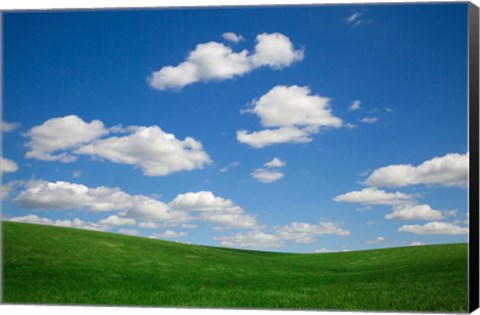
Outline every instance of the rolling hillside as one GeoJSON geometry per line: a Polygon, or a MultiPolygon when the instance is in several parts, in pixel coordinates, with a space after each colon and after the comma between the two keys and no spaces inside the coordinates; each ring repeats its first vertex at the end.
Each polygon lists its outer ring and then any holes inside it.
{"type": "Polygon", "coordinates": [[[3,302],[25,304],[87,304],[204,307],[314,309],[389,310],[467,312],[467,244],[421,246],[351,252],[319,254],[293,254],[227,249],[184,244],[108,233],[30,224],[3,222],[3,261],[4,267],[3,302]]]}

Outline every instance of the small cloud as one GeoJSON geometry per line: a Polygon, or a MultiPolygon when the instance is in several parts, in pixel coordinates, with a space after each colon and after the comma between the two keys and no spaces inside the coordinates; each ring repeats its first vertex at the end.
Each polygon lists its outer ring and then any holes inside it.
{"type": "Polygon", "coordinates": [[[345,20],[347,23],[348,24],[353,24],[359,21],[361,21],[360,18],[362,15],[362,13],[356,11],[352,11],[354,12],[345,19],[345,20]]]}
{"type": "Polygon", "coordinates": [[[178,232],[174,230],[167,230],[163,233],[159,234],[153,234],[152,236],[156,237],[165,238],[176,238],[185,236],[188,234],[185,232],[178,232]]]}
{"type": "Polygon", "coordinates": [[[223,33],[222,36],[223,39],[237,44],[238,43],[241,41],[245,40],[243,36],[239,34],[236,34],[232,32],[225,32],[227,33],[223,33]]]}
{"type": "Polygon", "coordinates": [[[317,249],[313,251],[316,253],[328,253],[332,251],[324,248],[321,249],[317,249]]]}
{"type": "Polygon", "coordinates": [[[394,113],[394,110],[392,108],[388,107],[384,107],[384,109],[385,111],[390,113],[394,113]]]}
{"type": "Polygon", "coordinates": [[[365,117],[361,119],[360,122],[364,123],[371,124],[378,122],[380,120],[376,117],[365,117]]]}
{"type": "Polygon", "coordinates": [[[358,125],[351,123],[346,123],[345,126],[346,127],[350,129],[352,129],[358,127],[358,125]]]}
{"type": "Polygon", "coordinates": [[[15,122],[14,123],[10,123],[5,121],[1,121],[0,126],[1,133],[2,132],[10,132],[20,127],[20,124],[15,122]]]}
{"type": "Polygon", "coordinates": [[[72,174],[74,178],[78,178],[80,177],[82,172],[79,170],[77,170],[72,173],[72,174]]]}
{"type": "Polygon", "coordinates": [[[282,167],[286,165],[286,162],[283,161],[276,157],[270,161],[264,164],[265,167],[273,168],[277,168],[282,167]]]}
{"type": "Polygon", "coordinates": [[[250,175],[259,181],[263,183],[272,183],[277,181],[284,177],[283,173],[279,171],[276,171],[260,168],[259,169],[255,169],[250,175]]]}
{"type": "Polygon", "coordinates": [[[349,106],[349,110],[352,111],[356,111],[356,110],[360,109],[361,105],[361,101],[360,100],[356,100],[349,106]]]}
{"type": "Polygon", "coordinates": [[[408,245],[411,246],[417,246],[426,245],[420,241],[415,241],[413,242],[412,242],[408,245]]]}

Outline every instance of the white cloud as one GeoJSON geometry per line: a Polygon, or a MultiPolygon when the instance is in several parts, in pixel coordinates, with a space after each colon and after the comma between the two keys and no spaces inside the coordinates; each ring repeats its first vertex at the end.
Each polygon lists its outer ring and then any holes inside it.
{"type": "Polygon", "coordinates": [[[80,170],[77,170],[72,172],[72,176],[75,178],[80,178],[82,173],[80,170]]]}
{"type": "Polygon", "coordinates": [[[433,209],[427,204],[422,204],[420,205],[408,205],[406,206],[394,207],[394,212],[386,215],[385,216],[386,219],[413,220],[443,220],[444,216],[441,211],[433,209]]]}
{"type": "Polygon", "coordinates": [[[187,229],[193,229],[197,228],[197,225],[193,224],[182,224],[181,227],[187,229]]]}
{"type": "Polygon", "coordinates": [[[118,232],[121,234],[129,235],[134,236],[138,235],[138,231],[133,229],[129,229],[123,228],[121,230],[120,228],[118,232]]]}
{"type": "Polygon", "coordinates": [[[187,235],[187,233],[185,232],[178,232],[174,230],[167,230],[160,234],[156,233],[151,236],[154,236],[156,238],[177,238],[182,237],[187,235]]]}
{"type": "Polygon", "coordinates": [[[232,32],[227,32],[222,34],[222,38],[228,41],[235,43],[239,43],[239,42],[244,40],[243,36],[239,34],[236,34],[232,32]]]}
{"type": "Polygon", "coordinates": [[[29,150],[25,156],[28,158],[50,161],[58,161],[68,163],[76,160],[78,158],[66,152],[61,152],[91,141],[100,137],[108,133],[102,122],[98,120],[94,120],[89,123],[87,123],[75,115],[70,115],[59,118],[53,118],[48,120],[41,125],[32,128],[25,134],[31,139],[26,145],[29,150]]]}
{"type": "Polygon", "coordinates": [[[360,109],[361,105],[361,101],[360,100],[356,100],[349,106],[349,110],[354,111],[360,109]]]}
{"type": "Polygon", "coordinates": [[[254,248],[262,249],[265,248],[277,248],[283,246],[283,241],[278,236],[271,234],[265,233],[258,231],[251,231],[247,233],[240,233],[229,236],[217,237],[213,239],[220,241],[221,245],[229,247],[254,248]]]}
{"type": "Polygon", "coordinates": [[[445,235],[453,235],[468,234],[469,230],[468,227],[461,227],[457,225],[449,223],[435,221],[422,225],[405,225],[401,226],[398,230],[400,232],[410,232],[415,234],[426,235],[442,234],[445,235]]]}
{"type": "Polygon", "coordinates": [[[284,167],[286,164],[287,163],[283,161],[276,157],[270,161],[264,164],[265,167],[272,167],[270,168],[277,167],[284,167]]]}
{"type": "Polygon", "coordinates": [[[211,191],[202,191],[198,192],[189,192],[184,194],[180,194],[168,204],[170,207],[178,211],[189,211],[200,212],[200,219],[204,221],[223,224],[227,228],[256,228],[260,227],[255,217],[248,214],[231,200],[215,196],[211,191]]]}
{"type": "Polygon", "coordinates": [[[255,169],[250,175],[257,180],[263,183],[272,183],[277,181],[284,177],[284,175],[282,172],[274,170],[259,168],[260,169],[255,169]]]}
{"type": "Polygon", "coordinates": [[[18,166],[14,161],[0,157],[0,174],[7,173],[15,172],[18,170],[18,166]]]}
{"type": "Polygon", "coordinates": [[[0,130],[2,133],[5,132],[10,132],[20,127],[20,124],[15,122],[14,123],[10,123],[5,121],[1,121],[0,124],[0,130]]]}
{"type": "Polygon", "coordinates": [[[350,231],[339,228],[335,223],[329,222],[320,222],[318,225],[306,223],[292,222],[291,224],[284,226],[275,226],[275,234],[283,240],[289,240],[294,241],[298,243],[302,243],[307,244],[315,242],[317,236],[332,234],[340,236],[346,236],[350,235],[350,231]]]}
{"type": "Polygon", "coordinates": [[[28,216],[15,217],[4,219],[7,221],[29,223],[36,224],[51,225],[55,226],[75,228],[91,230],[100,231],[107,231],[111,228],[109,226],[90,222],[84,221],[80,219],[76,218],[73,220],[56,220],[54,221],[48,218],[43,218],[36,215],[26,215],[28,216]]]}
{"type": "Polygon", "coordinates": [[[330,108],[330,99],[316,95],[312,95],[309,87],[289,86],[283,86],[279,85],[274,87],[268,92],[259,98],[252,101],[252,108],[244,110],[241,112],[254,114],[259,117],[262,126],[268,128],[278,128],[276,129],[267,129],[257,132],[249,133],[243,130],[237,132],[237,138],[240,142],[245,143],[257,148],[278,143],[305,143],[311,141],[311,135],[319,132],[321,128],[336,128],[341,127],[343,123],[341,119],[333,115],[330,108]]]}
{"type": "Polygon", "coordinates": [[[360,122],[370,124],[372,124],[379,121],[380,120],[376,117],[365,117],[361,119],[360,122]]]}
{"type": "Polygon", "coordinates": [[[408,245],[411,246],[417,246],[426,245],[420,241],[415,241],[413,242],[412,242],[408,245]]]}
{"type": "Polygon", "coordinates": [[[247,144],[255,148],[262,148],[269,145],[285,143],[307,143],[313,140],[312,139],[309,134],[309,133],[304,130],[299,129],[295,127],[284,127],[276,129],[267,129],[255,132],[250,133],[245,130],[241,130],[237,131],[237,139],[239,142],[247,144]]]}
{"type": "MultiPolygon", "coordinates": [[[[166,66],[157,71],[152,73],[147,80],[151,87],[159,90],[174,89],[180,89],[187,85],[201,81],[224,80],[243,75],[259,67],[267,66],[273,69],[279,69],[291,65],[292,63],[303,59],[303,50],[295,50],[289,38],[282,34],[276,33],[271,34],[261,34],[256,37],[255,53],[251,54],[246,50],[235,52],[229,47],[217,42],[210,42],[197,45],[194,50],[190,52],[186,60],[176,66],[166,66]]],[[[233,38],[230,34],[228,37],[233,38]]]]}
{"type": "Polygon", "coordinates": [[[295,50],[294,46],[288,37],[280,33],[274,33],[270,34],[265,33],[257,35],[254,54],[250,57],[253,67],[269,66],[273,69],[280,69],[291,65],[293,62],[302,60],[304,56],[304,50],[295,50]]]}
{"type": "Polygon", "coordinates": [[[360,191],[354,191],[344,194],[335,197],[333,200],[339,202],[357,203],[365,205],[396,205],[403,204],[411,202],[412,196],[410,195],[399,192],[389,193],[385,191],[378,189],[374,187],[370,187],[364,189],[360,191]]]}
{"type": "Polygon", "coordinates": [[[138,127],[131,134],[121,137],[110,137],[106,139],[98,140],[77,149],[74,153],[84,154],[104,158],[115,163],[133,165],[142,169],[145,175],[150,176],[163,176],[168,175],[174,172],[197,169],[200,169],[211,163],[211,159],[203,149],[201,143],[190,137],[180,140],[176,138],[173,134],[165,133],[162,129],[157,126],[149,127],[138,127]]]}
{"type": "Polygon", "coordinates": [[[222,173],[224,173],[228,172],[228,170],[232,168],[236,168],[240,166],[240,162],[236,161],[237,162],[233,162],[229,165],[220,169],[219,171],[222,173]]]}
{"type": "Polygon", "coordinates": [[[108,217],[99,221],[100,224],[112,226],[118,226],[131,225],[135,225],[136,223],[135,219],[131,218],[126,218],[120,217],[116,215],[112,215],[108,217]]]}
{"type": "Polygon", "coordinates": [[[142,195],[130,195],[117,188],[104,187],[90,188],[84,185],[60,181],[54,182],[50,182],[39,180],[32,180],[26,183],[26,189],[19,194],[13,201],[22,208],[37,209],[66,210],[69,209],[85,209],[91,211],[101,212],[106,211],[121,211],[121,215],[128,218],[139,219],[143,219],[143,221],[153,221],[165,223],[172,223],[185,222],[191,219],[186,212],[172,210],[165,204],[161,202],[142,195]]]}
{"type": "Polygon", "coordinates": [[[316,253],[328,253],[332,251],[324,248],[320,248],[322,249],[317,249],[313,251],[316,253]]]}
{"type": "Polygon", "coordinates": [[[365,184],[371,186],[377,186],[400,187],[411,185],[417,185],[421,184],[430,185],[459,186],[467,186],[468,181],[469,161],[469,153],[464,154],[450,153],[442,157],[438,157],[428,160],[417,166],[407,164],[391,165],[374,170],[372,174],[365,180],[365,184]]]}
{"type": "Polygon", "coordinates": [[[293,241],[297,243],[309,244],[315,242],[316,237],[323,235],[330,234],[341,236],[345,236],[350,235],[350,231],[341,229],[335,224],[331,222],[322,222],[317,225],[305,223],[293,222],[291,224],[284,226],[278,226],[274,227],[274,234],[265,233],[260,231],[252,231],[245,233],[240,233],[228,236],[216,237],[213,239],[220,241],[223,246],[249,248],[255,249],[284,247],[286,241],[293,241]]]}
{"type": "Polygon", "coordinates": [[[373,244],[380,243],[385,241],[385,238],[380,236],[381,237],[378,237],[372,240],[368,240],[364,243],[369,244],[373,244]]]}

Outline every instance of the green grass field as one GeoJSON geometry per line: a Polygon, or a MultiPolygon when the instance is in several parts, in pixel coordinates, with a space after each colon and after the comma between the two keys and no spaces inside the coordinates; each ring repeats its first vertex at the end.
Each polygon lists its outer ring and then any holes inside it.
{"type": "Polygon", "coordinates": [[[184,244],[108,233],[30,224],[3,222],[3,262],[4,266],[3,303],[67,304],[207,307],[312,309],[385,310],[467,312],[467,244],[421,246],[351,252],[319,254],[293,254],[227,249],[184,244]]]}

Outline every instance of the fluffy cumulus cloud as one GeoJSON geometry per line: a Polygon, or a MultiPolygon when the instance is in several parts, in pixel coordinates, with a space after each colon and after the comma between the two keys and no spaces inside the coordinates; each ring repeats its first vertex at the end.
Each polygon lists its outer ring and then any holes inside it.
{"type": "Polygon", "coordinates": [[[244,40],[243,36],[242,35],[231,32],[226,32],[222,34],[222,38],[225,40],[235,43],[238,43],[244,40]]]}
{"type": "Polygon", "coordinates": [[[20,127],[20,124],[18,123],[11,123],[4,121],[0,121],[0,131],[3,132],[10,132],[20,127]]]}
{"type": "Polygon", "coordinates": [[[469,160],[469,154],[450,153],[442,157],[438,157],[428,160],[417,166],[406,164],[391,165],[374,170],[370,176],[365,180],[365,184],[372,186],[403,187],[403,186],[424,184],[429,185],[460,186],[466,186],[468,182],[469,160]]]}
{"type": "Polygon", "coordinates": [[[200,169],[211,163],[210,157],[203,149],[201,143],[189,136],[183,140],[178,139],[172,134],[167,133],[157,126],[151,127],[139,127],[131,134],[121,137],[110,137],[106,139],[100,139],[79,148],[75,152],[79,154],[85,154],[102,158],[118,163],[132,165],[141,168],[146,176],[161,176],[168,175],[174,172],[187,170],[200,169]]]}
{"type": "MultiPolygon", "coordinates": [[[[279,69],[289,66],[296,61],[303,60],[303,50],[296,50],[294,46],[288,37],[280,33],[264,34],[257,35],[255,49],[252,54],[247,50],[236,52],[229,47],[221,43],[215,42],[202,43],[197,45],[194,50],[190,52],[185,61],[175,66],[164,66],[159,70],[151,74],[147,80],[151,87],[159,90],[174,89],[180,89],[187,85],[201,81],[224,80],[243,75],[257,68],[265,66],[274,69],[279,69]]],[[[225,33],[223,37],[233,42],[241,40],[238,35],[231,33],[225,33]]]]}
{"type": "Polygon", "coordinates": [[[411,220],[441,220],[444,218],[444,214],[439,210],[432,209],[430,205],[426,204],[419,205],[411,205],[395,207],[393,212],[385,216],[386,219],[411,220]]]}
{"type": "Polygon", "coordinates": [[[183,194],[180,194],[169,203],[169,206],[173,209],[180,211],[187,211],[198,212],[200,216],[200,220],[214,223],[221,224],[226,228],[256,228],[260,227],[255,217],[252,216],[239,206],[235,204],[232,200],[216,196],[211,191],[202,191],[198,192],[191,192],[183,194]]]}
{"type": "Polygon", "coordinates": [[[463,227],[450,223],[434,221],[423,225],[405,225],[401,226],[398,230],[400,232],[408,232],[416,234],[425,235],[443,234],[444,235],[455,235],[468,234],[469,230],[468,227],[463,227]]]}
{"type": "MultiPolygon", "coordinates": [[[[174,211],[165,204],[157,200],[141,195],[130,195],[117,188],[102,187],[90,188],[84,185],[60,181],[55,182],[51,182],[40,180],[32,180],[26,183],[26,188],[13,200],[19,207],[31,209],[46,209],[55,210],[82,209],[99,212],[110,211],[120,211],[122,217],[155,221],[159,221],[165,223],[173,223],[189,221],[190,219],[187,213],[179,211],[174,211]]],[[[120,222],[133,222],[114,217],[108,217],[104,223],[110,225],[119,225],[120,222]]]]}
{"type": "Polygon", "coordinates": [[[23,216],[7,218],[4,220],[9,221],[36,224],[50,225],[64,227],[84,229],[90,230],[101,231],[106,231],[110,230],[110,226],[84,221],[80,219],[76,218],[72,220],[52,220],[48,218],[43,218],[36,215],[26,215],[28,216],[23,216]]]}
{"type": "Polygon", "coordinates": [[[395,192],[391,193],[378,189],[374,187],[370,187],[364,189],[360,191],[354,191],[344,194],[336,196],[333,200],[337,202],[357,203],[365,205],[396,205],[408,203],[411,201],[412,197],[413,196],[399,192],[395,192]]]}
{"type": "Polygon", "coordinates": [[[25,134],[31,139],[26,145],[29,149],[25,157],[50,161],[72,162],[76,160],[79,154],[107,160],[116,163],[131,165],[141,169],[146,176],[164,176],[176,172],[200,169],[212,163],[208,154],[204,151],[201,143],[193,138],[177,139],[174,134],[168,133],[157,126],[117,126],[107,129],[101,121],[95,120],[88,123],[74,115],[51,119],[38,126],[34,127],[25,134]],[[122,133],[122,136],[113,136],[112,133],[122,133]],[[104,137],[107,133],[111,136],[104,137]]]}
{"type": "Polygon", "coordinates": [[[273,170],[269,169],[259,168],[260,169],[255,169],[250,175],[257,180],[262,183],[273,183],[283,178],[284,174],[281,172],[277,170],[273,170]]]}
{"type": "Polygon", "coordinates": [[[50,161],[60,161],[66,163],[74,161],[78,158],[64,151],[70,149],[98,138],[104,135],[108,132],[101,121],[95,120],[88,123],[74,115],[70,115],[63,117],[50,119],[38,126],[32,128],[25,134],[31,139],[26,145],[29,150],[26,154],[27,158],[50,161]]]}
{"type": "Polygon", "coordinates": [[[259,148],[278,143],[305,143],[311,141],[311,135],[318,133],[321,128],[336,128],[341,127],[343,123],[341,119],[333,115],[329,104],[330,99],[316,95],[312,95],[309,87],[291,86],[276,86],[264,95],[259,98],[252,101],[252,107],[242,111],[246,113],[256,114],[260,119],[261,126],[268,128],[258,132],[250,133],[244,130],[237,131],[237,140],[256,148],[259,148]]]}
{"type": "Polygon", "coordinates": [[[18,170],[18,166],[14,161],[0,157],[0,174],[6,173],[10,173],[15,172],[18,170]]]}

